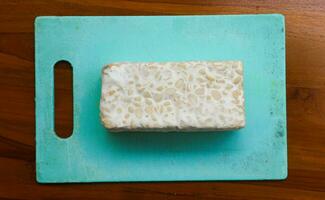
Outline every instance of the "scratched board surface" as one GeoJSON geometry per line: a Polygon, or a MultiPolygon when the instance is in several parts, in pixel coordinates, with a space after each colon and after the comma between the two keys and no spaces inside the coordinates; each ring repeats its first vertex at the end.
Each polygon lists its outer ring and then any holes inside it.
{"type": "Polygon", "coordinates": [[[276,14],[264,15],[191,16],[83,17],[38,17],[35,22],[36,64],[35,68],[36,86],[36,165],[37,181],[42,183],[71,182],[163,181],[200,180],[250,180],[283,179],[287,177],[287,152],[285,74],[285,41],[284,16],[276,14]],[[246,115],[246,127],[236,131],[193,133],[131,133],[111,134],[102,126],[99,116],[99,103],[101,91],[101,69],[107,63],[122,61],[188,61],[190,60],[241,60],[244,64],[244,83],[246,115]],[[73,66],[73,86],[74,126],[72,135],[65,139],[59,138],[54,131],[54,64],[61,60],[68,60],[73,66]]]}

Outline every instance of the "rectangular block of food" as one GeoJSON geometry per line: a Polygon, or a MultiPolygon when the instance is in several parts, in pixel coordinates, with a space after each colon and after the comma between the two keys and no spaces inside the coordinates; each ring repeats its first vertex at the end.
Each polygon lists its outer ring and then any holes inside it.
{"type": "Polygon", "coordinates": [[[241,62],[237,61],[227,61],[223,62],[207,61],[191,61],[189,62],[177,62],[123,63],[115,63],[105,66],[102,72],[102,94],[100,104],[100,113],[101,119],[105,127],[112,131],[171,131],[178,130],[182,131],[215,130],[224,130],[237,129],[245,126],[245,117],[243,83],[243,67],[241,62]]]}

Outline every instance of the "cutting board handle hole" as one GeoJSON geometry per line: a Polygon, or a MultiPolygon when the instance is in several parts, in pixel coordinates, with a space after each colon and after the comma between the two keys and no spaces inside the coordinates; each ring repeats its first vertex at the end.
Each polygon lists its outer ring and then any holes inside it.
{"type": "Polygon", "coordinates": [[[61,138],[67,138],[71,136],[73,132],[73,69],[71,63],[65,60],[61,60],[56,62],[54,66],[54,102],[55,100],[54,107],[54,118],[55,124],[54,122],[55,127],[54,127],[56,135],[61,138]]]}

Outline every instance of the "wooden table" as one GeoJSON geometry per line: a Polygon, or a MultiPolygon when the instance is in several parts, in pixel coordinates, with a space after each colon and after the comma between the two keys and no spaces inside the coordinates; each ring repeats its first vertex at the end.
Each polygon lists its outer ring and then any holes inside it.
{"type": "MultiPolygon", "coordinates": [[[[127,1],[102,0],[84,1],[74,0],[48,1],[34,0],[36,1],[0,0],[0,89],[1,93],[0,104],[0,199],[95,199],[99,198],[116,199],[261,199],[325,199],[325,0],[305,1],[289,1],[282,3],[277,1],[255,0],[250,1],[232,0],[214,1],[206,0],[202,1],[186,0],[182,1],[160,0],[156,1],[150,0],[127,1]],[[163,15],[186,14],[245,14],[248,13],[283,13],[286,17],[287,71],[288,150],[289,154],[289,178],[283,181],[200,182],[152,183],[117,183],[83,184],[40,185],[35,182],[35,158],[34,69],[34,31],[33,24],[35,16],[44,15],[163,15]]],[[[70,118],[62,116],[57,122],[67,129],[70,118]]],[[[68,91],[63,88],[57,87],[63,95],[68,91]]],[[[60,105],[63,110],[66,105],[60,105]]]]}

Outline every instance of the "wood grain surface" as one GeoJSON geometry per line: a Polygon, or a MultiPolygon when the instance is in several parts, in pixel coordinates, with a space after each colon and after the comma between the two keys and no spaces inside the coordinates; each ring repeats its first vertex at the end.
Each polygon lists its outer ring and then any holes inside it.
{"type": "MultiPolygon", "coordinates": [[[[58,0],[46,1],[0,0],[0,7],[0,155],[0,199],[96,199],[100,198],[113,199],[325,199],[325,0],[274,1],[258,0],[200,0],[181,0],[177,1],[167,0],[125,0],[121,1],[111,0],[58,0]],[[167,15],[190,14],[246,14],[249,13],[282,13],[286,16],[287,92],[289,174],[288,180],[282,181],[207,182],[119,183],[42,185],[35,183],[35,140],[34,87],[34,29],[33,25],[35,16],[44,15],[167,15]]],[[[58,119],[59,124],[69,124],[69,118],[62,117],[58,119]]],[[[60,109],[65,110],[65,103],[59,103],[60,109]]],[[[66,89],[62,87],[62,95],[66,89]]]]}

